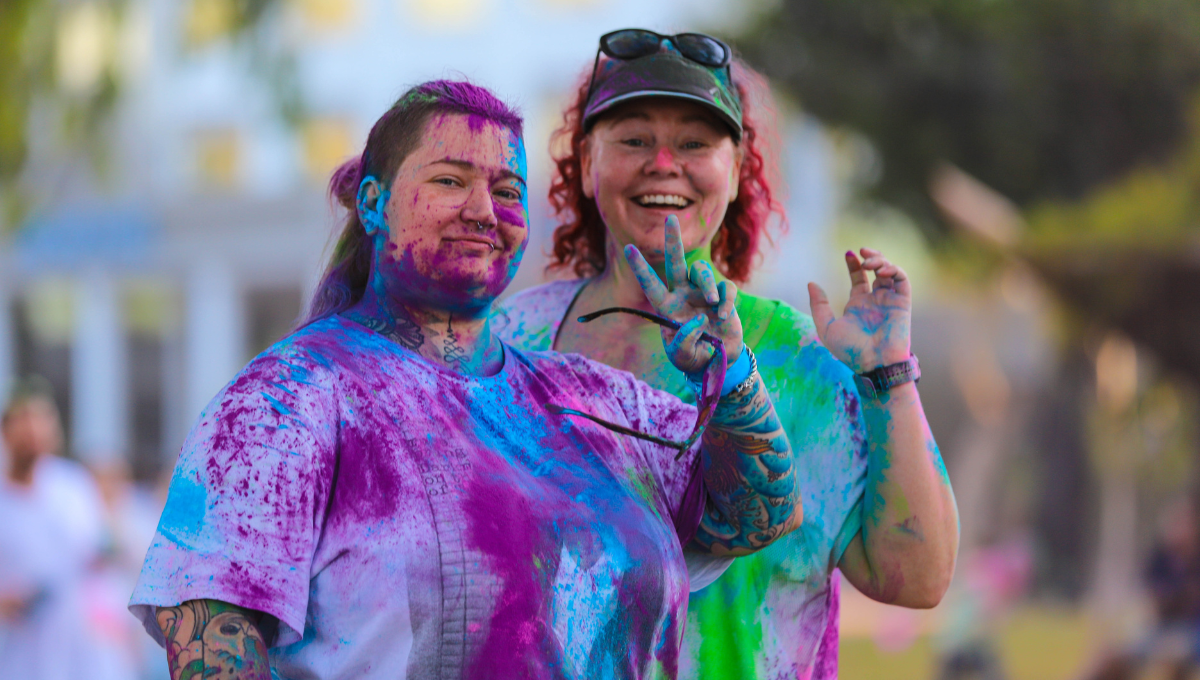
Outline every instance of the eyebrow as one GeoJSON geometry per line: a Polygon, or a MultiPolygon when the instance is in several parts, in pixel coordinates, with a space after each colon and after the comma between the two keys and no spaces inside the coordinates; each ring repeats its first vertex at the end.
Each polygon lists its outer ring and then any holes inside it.
{"type": "MultiPolygon", "coordinates": [[[[468,161],[450,158],[445,158],[429,164],[447,164],[469,170],[478,170],[475,164],[468,161]]],[[[523,187],[526,186],[526,180],[517,173],[509,169],[505,168],[500,170],[499,175],[503,178],[510,178],[519,181],[523,187]]]]}
{"type": "MultiPolygon", "coordinates": [[[[721,122],[714,116],[706,112],[701,112],[684,116],[680,121],[684,123],[699,123],[706,124],[719,130],[721,129],[721,122]]],[[[650,116],[643,111],[633,110],[618,114],[612,118],[611,124],[615,125],[628,120],[635,120],[650,121],[650,116]]]]}

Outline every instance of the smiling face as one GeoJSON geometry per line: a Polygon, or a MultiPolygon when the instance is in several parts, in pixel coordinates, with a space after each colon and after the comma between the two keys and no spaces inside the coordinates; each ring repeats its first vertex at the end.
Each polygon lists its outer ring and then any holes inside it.
{"type": "Polygon", "coordinates": [[[516,272],[528,240],[525,153],[522,139],[510,129],[473,116],[441,113],[428,122],[420,146],[405,158],[389,187],[384,234],[377,235],[376,272],[387,293],[405,303],[458,313],[478,314],[503,292],[516,272]]]}
{"type": "Polygon", "coordinates": [[[622,105],[597,122],[586,141],[581,159],[584,195],[594,199],[617,247],[635,244],[653,265],[663,262],[663,230],[666,217],[672,213],[679,217],[684,248],[689,251],[708,245],[722,223],[729,203],[736,198],[742,153],[726,127],[701,104],[672,98],[644,98],[622,105]]]}

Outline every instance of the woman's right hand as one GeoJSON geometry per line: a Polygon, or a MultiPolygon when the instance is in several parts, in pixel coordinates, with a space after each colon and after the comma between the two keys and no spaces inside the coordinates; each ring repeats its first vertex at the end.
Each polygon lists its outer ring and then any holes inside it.
{"type": "Polygon", "coordinates": [[[678,219],[672,215],[667,218],[664,233],[664,270],[666,282],[662,281],[634,244],[625,247],[625,256],[649,302],[657,313],[683,324],[678,331],[663,327],[662,336],[668,358],[679,370],[693,375],[704,370],[712,356],[714,346],[700,339],[705,331],[722,339],[729,363],[735,361],[742,352],[743,342],[742,326],[735,305],[737,290],[732,282],[723,281],[718,284],[707,262],[697,261],[689,271],[686,264],[678,219]]]}

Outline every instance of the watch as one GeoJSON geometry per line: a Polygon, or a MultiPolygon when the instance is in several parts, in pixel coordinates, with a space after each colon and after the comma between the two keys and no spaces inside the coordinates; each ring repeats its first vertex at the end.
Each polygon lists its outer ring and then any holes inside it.
{"type": "Polygon", "coordinates": [[[885,393],[894,387],[910,382],[919,382],[921,374],[918,360],[916,355],[910,355],[909,359],[898,363],[879,367],[867,372],[855,375],[854,380],[860,395],[866,399],[873,399],[885,393]]]}

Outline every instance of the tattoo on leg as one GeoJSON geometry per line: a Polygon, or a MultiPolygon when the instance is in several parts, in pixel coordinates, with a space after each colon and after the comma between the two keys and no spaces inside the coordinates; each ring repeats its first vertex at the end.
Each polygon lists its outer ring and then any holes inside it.
{"type": "Polygon", "coordinates": [[[156,619],[165,637],[169,667],[172,680],[270,680],[271,676],[265,641],[259,626],[262,614],[215,600],[190,600],[176,607],[158,608],[156,619]]]}

